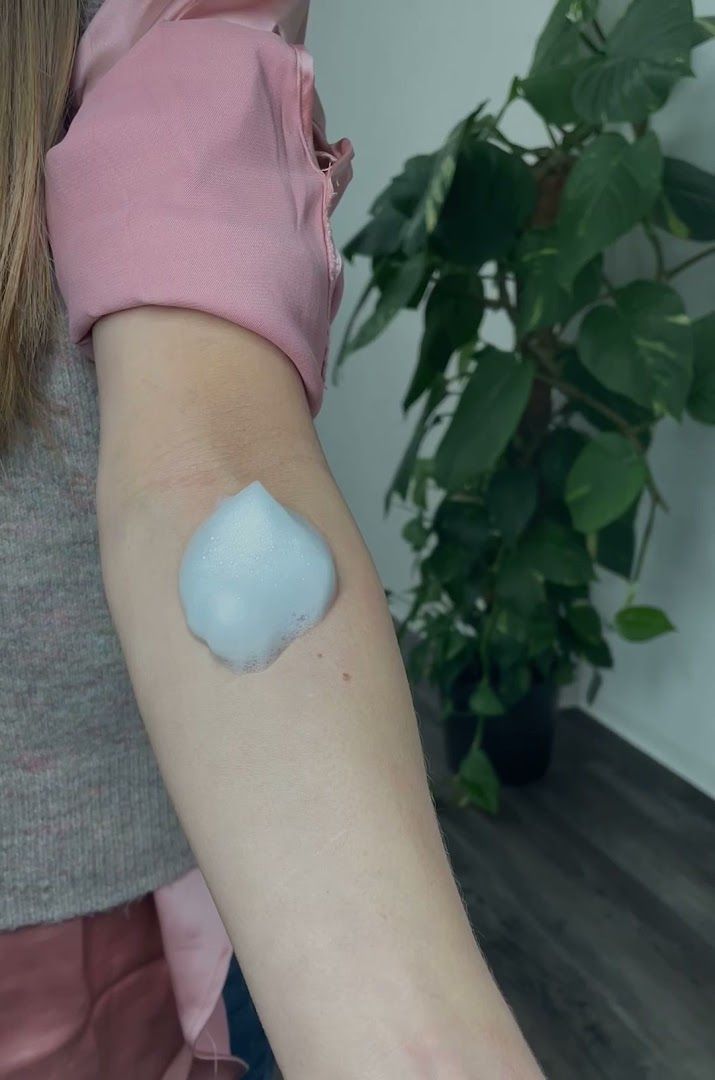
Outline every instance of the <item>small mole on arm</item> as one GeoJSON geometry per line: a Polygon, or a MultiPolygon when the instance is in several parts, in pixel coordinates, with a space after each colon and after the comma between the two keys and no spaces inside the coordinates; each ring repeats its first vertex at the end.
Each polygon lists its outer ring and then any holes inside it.
{"type": "Polygon", "coordinates": [[[317,658],[323,659],[323,654],[320,652],[317,653],[317,658]]]}
{"type": "Polygon", "coordinates": [[[347,672],[343,672],[342,674],[342,678],[344,682],[349,682],[351,679],[351,675],[347,672]]]}

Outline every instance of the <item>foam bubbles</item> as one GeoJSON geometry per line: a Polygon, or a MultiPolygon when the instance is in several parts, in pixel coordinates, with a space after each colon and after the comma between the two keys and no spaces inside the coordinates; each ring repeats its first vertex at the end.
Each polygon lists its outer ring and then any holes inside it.
{"type": "Polygon", "coordinates": [[[305,518],[281,506],[257,480],[235,495],[225,498],[192,535],[184,552],[179,573],[179,594],[187,622],[191,632],[207,644],[213,654],[237,672],[258,671],[268,666],[297,637],[323,619],[334,599],[337,581],[333,557],[325,540],[305,518]]]}

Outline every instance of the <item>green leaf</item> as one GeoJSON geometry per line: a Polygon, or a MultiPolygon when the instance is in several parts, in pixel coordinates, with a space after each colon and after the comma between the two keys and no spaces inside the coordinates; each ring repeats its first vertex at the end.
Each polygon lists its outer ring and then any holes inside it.
{"type": "Polygon", "coordinates": [[[536,186],[531,171],[521,159],[484,140],[475,140],[466,147],[458,162],[451,188],[443,206],[440,218],[432,235],[432,246],[440,256],[455,264],[476,269],[488,261],[504,256],[513,244],[519,231],[533,212],[536,199],[536,186]]]}
{"type": "Polygon", "coordinates": [[[537,329],[565,322],[577,311],[596,298],[600,290],[601,282],[602,256],[598,255],[582,268],[570,287],[564,285],[557,276],[561,256],[558,229],[553,228],[526,232],[521,239],[517,256],[517,274],[519,281],[517,308],[517,329],[520,337],[537,329]]]}
{"type": "Polygon", "coordinates": [[[573,90],[574,107],[581,118],[596,123],[627,121],[639,124],[663,105],[676,82],[685,75],[692,74],[690,66],[690,52],[692,44],[693,20],[691,0],[633,0],[606,39],[604,55],[579,76],[573,90]]]}
{"type": "Polygon", "coordinates": [[[588,397],[588,401],[581,397],[571,397],[570,402],[571,408],[582,415],[592,426],[602,430],[612,430],[618,424],[610,415],[606,415],[596,408],[596,404],[607,409],[629,425],[640,429],[639,438],[644,447],[648,446],[651,436],[650,426],[656,418],[652,406],[646,408],[639,405],[622,395],[609,389],[589,372],[582,363],[576,350],[568,348],[560,356],[563,378],[588,397]]]}
{"type": "Polygon", "coordinates": [[[423,574],[432,575],[441,582],[452,599],[458,603],[474,604],[482,591],[481,573],[488,551],[490,540],[490,530],[486,512],[482,506],[443,499],[434,517],[432,526],[437,542],[429,556],[423,561],[421,569],[423,574]]]}
{"type": "Polygon", "coordinates": [[[476,716],[495,716],[504,714],[504,707],[496,695],[487,682],[482,682],[471,695],[469,699],[469,708],[476,716]]]}
{"type": "Polygon", "coordinates": [[[715,15],[708,16],[696,17],[694,21],[692,40],[692,46],[696,47],[701,44],[709,41],[715,37],[715,15]]]}
{"type": "Polygon", "coordinates": [[[559,253],[556,229],[529,231],[522,237],[517,254],[518,295],[517,300],[517,327],[520,338],[540,327],[552,325],[560,321],[564,298],[569,292],[555,277],[559,253]]]}
{"type": "Polygon", "coordinates": [[[563,126],[576,123],[580,119],[572,100],[573,89],[579,77],[597,62],[591,59],[581,59],[570,63],[539,71],[518,82],[518,89],[520,93],[543,119],[552,124],[563,126]]]}
{"type": "Polygon", "coordinates": [[[411,500],[415,506],[423,510],[427,510],[427,493],[428,483],[432,478],[432,458],[418,458],[414,462],[410,479],[410,496],[411,500]]]}
{"type": "Polygon", "coordinates": [[[547,122],[562,125],[574,123],[578,118],[573,108],[571,97],[574,82],[579,73],[593,61],[592,57],[579,32],[586,21],[597,13],[598,0],[559,0],[539,38],[529,73],[526,79],[518,81],[517,90],[547,122]]]}
{"type": "Polygon", "coordinates": [[[689,239],[700,241],[715,241],[715,176],[683,160],[671,157],[664,157],[663,186],[668,205],[679,221],[684,224],[689,239]]]}
{"type": "Polygon", "coordinates": [[[587,19],[592,18],[598,11],[598,0],[558,0],[538,40],[529,74],[551,69],[556,66],[572,61],[585,53],[585,47],[579,34],[579,29],[587,19]]]}
{"type": "Polygon", "coordinates": [[[412,435],[387,491],[385,498],[385,508],[387,512],[393,494],[396,493],[405,499],[411,478],[416,467],[419,450],[429,425],[430,418],[435,409],[443,399],[446,392],[444,380],[436,380],[432,385],[426,402],[413,431],[412,435]]]}
{"type": "Polygon", "coordinates": [[[550,519],[545,519],[533,527],[525,536],[519,546],[519,555],[524,562],[529,564],[548,581],[559,585],[574,586],[589,583],[594,577],[592,563],[581,537],[560,522],[550,519]]]}
{"type": "Polygon", "coordinates": [[[625,514],[598,532],[596,543],[596,560],[601,566],[626,579],[630,579],[632,573],[635,554],[636,537],[635,530],[635,516],[638,504],[637,499],[625,514]]]}
{"type": "Polygon", "coordinates": [[[574,681],[576,672],[574,664],[570,658],[568,659],[564,656],[559,656],[553,664],[553,657],[544,658],[546,662],[540,665],[540,669],[546,677],[552,679],[556,686],[563,686],[568,685],[574,681]]]}
{"type": "Polygon", "coordinates": [[[604,58],[603,62],[590,64],[576,79],[572,94],[573,108],[579,118],[597,124],[612,122],[642,123],[646,118],[664,105],[676,83],[686,74],[680,67],[656,61],[622,57],[604,58]]]}
{"type": "Polygon", "coordinates": [[[433,527],[440,541],[465,547],[474,555],[479,557],[485,553],[490,534],[488,517],[485,509],[481,506],[473,503],[457,502],[446,497],[440,504],[435,514],[433,527]]]}
{"type": "Polygon", "coordinates": [[[545,439],[538,464],[543,484],[549,497],[561,501],[564,497],[566,481],[573,464],[585,443],[585,435],[570,428],[560,428],[550,433],[545,439]]]}
{"type": "Polygon", "coordinates": [[[648,58],[676,64],[687,70],[689,66],[689,56],[691,47],[693,17],[692,0],[632,0],[621,18],[607,36],[606,49],[608,55],[635,59],[648,58]]]}
{"type": "Polygon", "coordinates": [[[385,257],[393,254],[399,250],[401,233],[404,226],[404,218],[394,207],[386,206],[377,217],[372,219],[349,240],[342,250],[346,260],[351,261],[357,254],[374,258],[385,257]]]}
{"type": "Polygon", "coordinates": [[[528,665],[524,664],[510,667],[500,672],[499,687],[500,696],[508,707],[514,706],[525,697],[532,685],[532,673],[528,665]]]}
{"type": "Polygon", "coordinates": [[[475,558],[469,550],[452,544],[439,543],[422,563],[422,572],[435,578],[445,587],[457,581],[467,579],[471,576],[475,558]]]}
{"type": "Polygon", "coordinates": [[[373,312],[360,327],[348,345],[348,351],[356,351],[376,339],[386,328],[399,311],[406,307],[425,276],[427,269],[427,260],[423,252],[402,263],[380,296],[373,312]]]}
{"type": "MultiPolygon", "coordinates": [[[[402,273],[407,262],[401,254],[396,255],[398,256],[382,258],[374,262],[372,278],[373,285],[383,294],[391,292],[402,273]]],[[[425,272],[414,290],[406,299],[404,305],[405,309],[415,309],[419,306],[432,274],[432,268],[428,267],[427,259],[425,255],[425,272]]]]}
{"type": "Polygon", "coordinates": [[[587,603],[581,603],[569,606],[566,613],[569,624],[576,635],[582,642],[596,644],[601,641],[602,633],[601,618],[593,606],[587,603]]]}
{"type": "Polygon", "coordinates": [[[432,657],[433,643],[431,639],[425,637],[417,641],[417,643],[410,651],[407,658],[406,665],[410,678],[413,683],[419,682],[428,677],[432,657]]]}
{"type": "Polygon", "coordinates": [[[437,449],[435,457],[435,476],[439,484],[447,490],[454,490],[468,483],[493,465],[514,433],[528,401],[533,378],[533,367],[529,362],[520,360],[513,354],[488,346],[479,355],[478,364],[463,393],[448,428],[437,449]]]}
{"type": "Polygon", "coordinates": [[[660,147],[655,135],[650,132],[631,144],[617,133],[602,134],[586,147],[570,174],[564,189],[558,222],[561,253],[559,276],[563,283],[569,283],[581,267],[647,216],[659,192],[662,166],[660,147]]]}
{"type": "Polygon", "coordinates": [[[527,621],[517,614],[511,611],[506,610],[499,613],[497,621],[494,625],[489,641],[489,647],[490,661],[503,668],[520,663],[524,663],[528,660],[526,644],[527,621]]]}
{"type": "Polygon", "coordinates": [[[394,209],[405,219],[411,218],[423,197],[435,167],[436,153],[415,155],[406,160],[401,173],[393,177],[383,191],[378,194],[370,208],[370,213],[375,216],[388,208],[394,209]]]}
{"type": "Polygon", "coordinates": [[[609,646],[605,639],[601,637],[601,640],[595,643],[579,641],[575,642],[575,651],[595,667],[602,668],[613,668],[613,657],[609,646]]]}
{"type": "Polygon", "coordinates": [[[344,256],[350,261],[356,254],[377,258],[383,258],[394,254],[400,250],[405,228],[423,196],[433,170],[436,154],[424,154],[414,156],[406,161],[401,173],[392,178],[385,189],[377,196],[370,208],[371,219],[357,234],[352,237],[343,249],[344,256]]]}
{"type": "Polygon", "coordinates": [[[602,288],[603,255],[599,254],[583,266],[574,279],[571,294],[562,314],[560,321],[564,322],[581,309],[596,299],[602,288]]]}
{"type": "Polygon", "coordinates": [[[688,411],[693,418],[707,424],[715,424],[715,311],[692,323],[694,349],[693,353],[694,365],[693,380],[687,405],[688,411]]]}
{"type": "Polygon", "coordinates": [[[653,407],[679,418],[685,406],[692,379],[693,338],[691,325],[679,294],[662,283],[637,281],[617,291],[614,296],[616,306],[602,305],[589,312],[580,328],[578,346],[580,360],[586,369],[606,387],[646,407],[653,407]]]}
{"type": "Polygon", "coordinates": [[[502,605],[510,608],[518,614],[528,618],[539,604],[544,603],[544,587],[535,570],[517,553],[506,557],[500,567],[494,585],[495,596],[502,605]]]}
{"type": "Polygon", "coordinates": [[[527,631],[527,654],[529,659],[534,659],[545,651],[552,648],[556,639],[557,627],[554,615],[547,603],[538,606],[529,617],[527,631]]]}
{"type": "Polygon", "coordinates": [[[499,807],[499,792],[500,788],[498,778],[488,757],[475,741],[461,764],[458,776],[461,786],[474,804],[492,814],[496,814],[499,807]]]}
{"type": "Polygon", "coordinates": [[[458,349],[477,336],[484,310],[484,295],[482,282],[478,276],[453,273],[441,277],[432,289],[425,308],[425,325],[417,367],[403,403],[403,409],[408,409],[429,387],[436,374],[444,372],[451,356],[458,349]]]}
{"type": "Polygon", "coordinates": [[[621,637],[628,641],[635,642],[647,641],[675,630],[675,628],[665,613],[659,609],[647,606],[630,606],[622,609],[615,617],[614,624],[621,637]]]}
{"type": "Polygon", "coordinates": [[[585,446],[569,473],[566,489],[566,498],[575,528],[582,533],[596,532],[621,516],[641,492],[647,480],[647,468],[643,458],[626,438],[616,433],[605,433],[599,435],[585,446]]]}
{"type": "Polygon", "coordinates": [[[484,102],[454,127],[441,149],[432,156],[431,167],[423,192],[404,229],[402,237],[402,246],[407,255],[412,255],[422,248],[436,227],[446,200],[453,184],[460,155],[477,118],[484,107],[484,102]]]}
{"type": "MultiPolygon", "coordinates": [[[[506,607],[494,610],[493,637],[489,644],[492,651],[496,657],[496,647],[498,636],[505,640],[502,644],[512,645],[516,643],[525,645],[528,635],[528,626],[529,620],[513,607],[506,607]]],[[[502,655],[496,658],[502,667],[507,666],[515,661],[512,655],[502,655]]]]}
{"type": "Polygon", "coordinates": [[[401,535],[414,551],[419,551],[424,547],[430,535],[430,530],[426,528],[420,517],[407,521],[401,532],[401,535]]]}
{"type": "Polygon", "coordinates": [[[503,469],[496,473],[492,479],[487,494],[487,505],[493,524],[509,544],[513,544],[529,522],[536,508],[538,499],[538,484],[537,475],[534,470],[526,467],[503,469]]]}
{"type": "Polygon", "coordinates": [[[680,239],[689,239],[690,234],[687,225],[679,219],[672,207],[662,191],[651,212],[651,221],[663,229],[680,239]]]}

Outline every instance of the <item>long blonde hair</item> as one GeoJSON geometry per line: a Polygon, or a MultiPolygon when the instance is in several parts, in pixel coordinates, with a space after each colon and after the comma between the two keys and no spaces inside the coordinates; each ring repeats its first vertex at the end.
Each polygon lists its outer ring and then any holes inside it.
{"type": "Polygon", "coordinates": [[[38,381],[39,360],[53,339],[57,313],[44,211],[43,165],[45,153],[61,133],[79,27],[79,0],[0,0],[0,451],[7,448],[18,421],[36,423],[44,408],[38,381]]]}

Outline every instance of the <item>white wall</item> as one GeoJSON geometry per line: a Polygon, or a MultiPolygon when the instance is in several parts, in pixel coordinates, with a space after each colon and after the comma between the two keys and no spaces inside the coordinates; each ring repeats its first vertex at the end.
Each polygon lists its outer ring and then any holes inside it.
{"type": "MultiPolygon", "coordinates": [[[[433,150],[456,121],[484,97],[500,104],[512,75],[526,71],[536,37],[551,6],[550,0],[503,0],[498,4],[457,0],[313,0],[308,44],[316,59],[317,85],[326,108],[330,138],[348,135],[356,146],[355,177],[333,219],[334,234],[340,247],[364,223],[369,203],[410,154],[433,150]]],[[[715,431],[685,422],[681,428],[668,422],[656,444],[652,463],[672,508],[669,518],[661,518],[643,579],[641,601],[665,606],[679,633],[642,647],[615,642],[616,668],[608,677],[594,709],[604,722],[702,788],[715,794],[715,603],[715,492],[710,481],[715,474],[715,431]]],[[[399,534],[404,515],[397,512],[383,519],[382,496],[412,427],[401,419],[399,403],[412,369],[420,330],[419,315],[404,313],[377,343],[350,358],[337,388],[330,386],[318,426],[329,460],[376,561],[384,583],[393,590],[403,590],[410,580],[410,555],[399,534]]],[[[715,45],[706,45],[697,53],[698,80],[682,86],[657,123],[669,151],[715,171],[715,45]]],[[[694,317],[715,305],[715,260],[681,278],[694,317]]],[[[365,281],[366,265],[346,266],[346,294],[332,334],[336,345],[355,299],[365,281]]],[[[508,129],[516,140],[541,139],[539,124],[526,108],[517,105],[508,129]]],[[[602,588],[605,609],[615,611],[621,593],[608,583],[602,588]]],[[[647,257],[643,251],[627,251],[618,256],[624,270],[647,257]]],[[[489,333],[498,343],[501,328],[495,323],[489,333]]],[[[694,5],[701,14],[709,14],[707,2],[694,5]]]]}

